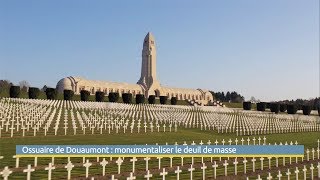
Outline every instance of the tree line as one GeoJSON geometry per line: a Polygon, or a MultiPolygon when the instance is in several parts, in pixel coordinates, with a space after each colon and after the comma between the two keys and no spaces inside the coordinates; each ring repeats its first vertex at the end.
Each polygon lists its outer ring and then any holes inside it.
{"type": "Polygon", "coordinates": [[[215,100],[223,102],[241,103],[244,101],[244,97],[240,94],[234,91],[231,92],[227,91],[226,93],[222,92],[216,92],[210,91],[210,92],[213,96],[215,100]]]}

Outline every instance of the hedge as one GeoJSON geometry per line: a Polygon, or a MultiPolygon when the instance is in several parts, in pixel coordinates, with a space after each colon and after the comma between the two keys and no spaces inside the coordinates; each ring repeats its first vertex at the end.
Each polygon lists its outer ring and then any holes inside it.
{"type": "Polygon", "coordinates": [[[277,103],[271,103],[270,106],[270,111],[275,113],[278,114],[280,110],[280,105],[277,103]]]}
{"type": "Polygon", "coordinates": [[[64,90],[63,92],[64,96],[64,100],[72,100],[74,95],[74,92],[71,90],[64,90]]]}
{"type": "Polygon", "coordinates": [[[20,87],[18,86],[11,86],[10,89],[10,97],[13,98],[19,98],[20,92],[20,87]]]}
{"type": "Polygon", "coordinates": [[[29,87],[28,94],[29,98],[32,99],[37,99],[39,97],[40,93],[40,89],[35,87],[29,87]]]}
{"type": "Polygon", "coordinates": [[[266,103],[262,102],[258,103],[257,104],[257,108],[256,106],[257,110],[258,111],[265,111],[266,107],[266,103]]]}
{"type": "Polygon", "coordinates": [[[167,96],[160,96],[160,103],[162,104],[166,104],[167,100],[167,96]]]}
{"type": "Polygon", "coordinates": [[[266,103],[266,109],[270,109],[270,107],[271,103],[267,102],[269,103],[266,103]]]}
{"type": "Polygon", "coordinates": [[[155,104],[155,95],[150,95],[148,99],[148,103],[151,104],[155,104]]]}
{"type": "Polygon", "coordinates": [[[296,114],[297,110],[297,106],[293,104],[288,104],[287,107],[287,113],[290,114],[296,114]]]}
{"type": "Polygon", "coordinates": [[[109,96],[109,102],[118,102],[119,97],[119,93],[116,93],[110,92],[108,98],[109,96]]]}
{"type": "Polygon", "coordinates": [[[95,96],[96,103],[97,102],[103,102],[104,101],[105,93],[101,91],[96,91],[95,96]]]}
{"type": "Polygon", "coordinates": [[[172,97],[171,100],[171,105],[176,105],[177,103],[177,97],[172,97]]]}
{"type": "Polygon", "coordinates": [[[248,102],[243,102],[243,109],[246,110],[251,110],[251,106],[252,106],[250,101],[246,101],[248,102]]]}
{"type": "Polygon", "coordinates": [[[47,87],[46,92],[47,99],[54,100],[57,98],[57,93],[56,89],[52,88],[48,88],[47,87]]]}
{"type": "Polygon", "coordinates": [[[304,116],[305,115],[310,115],[312,108],[311,110],[311,106],[307,105],[303,105],[302,108],[304,116]]]}
{"type": "Polygon", "coordinates": [[[145,99],[144,95],[141,94],[137,94],[136,97],[136,104],[139,104],[144,103],[145,99]]]}
{"type": "Polygon", "coordinates": [[[122,96],[123,102],[129,104],[133,103],[132,102],[132,94],[130,93],[123,93],[122,96]]]}
{"type": "Polygon", "coordinates": [[[90,93],[90,92],[86,90],[82,90],[81,89],[80,94],[81,101],[89,101],[90,93]]]}
{"type": "Polygon", "coordinates": [[[287,109],[287,105],[285,104],[280,104],[280,112],[285,112],[287,109]]]}

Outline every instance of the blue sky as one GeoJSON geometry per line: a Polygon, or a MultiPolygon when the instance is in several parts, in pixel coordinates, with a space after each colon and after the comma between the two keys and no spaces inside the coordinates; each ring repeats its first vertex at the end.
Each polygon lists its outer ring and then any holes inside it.
{"type": "Polygon", "coordinates": [[[89,79],[136,83],[140,76],[142,43],[145,36],[149,30],[155,35],[157,49],[157,73],[161,84],[168,86],[192,88],[201,88],[217,91],[237,91],[248,99],[252,96],[263,101],[303,98],[309,98],[319,96],[319,0],[267,0],[191,1],[175,0],[153,1],[146,0],[134,1],[125,0],[115,1],[93,1],[75,0],[65,1],[61,0],[51,1],[40,0],[36,1],[0,0],[0,79],[7,79],[16,84],[22,80],[26,80],[33,86],[41,87],[45,84],[54,87],[61,78],[68,76],[80,76],[89,79]]]}

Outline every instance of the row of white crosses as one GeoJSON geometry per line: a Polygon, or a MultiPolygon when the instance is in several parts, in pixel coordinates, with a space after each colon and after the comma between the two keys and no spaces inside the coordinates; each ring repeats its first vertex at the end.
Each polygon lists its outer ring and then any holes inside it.
{"type": "Polygon", "coordinates": [[[271,115],[267,113],[257,112],[252,112],[248,113],[244,111],[231,110],[226,108],[218,108],[179,106],[143,105],[138,105],[114,103],[103,103],[91,102],[47,100],[13,99],[3,98],[0,103],[4,107],[0,109],[0,137],[3,132],[10,132],[10,136],[13,137],[15,132],[22,131],[23,137],[26,131],[33,130],[34,137],[43,128],[45,136],[49,130],[54,130],[56,136],[60,127],[66,136],[68,129],[72,129],[75,136],[77,133],[77,129],[81,129],[85,135],[90,130],[92,134],[98,132],[101,134],[108,129],[109,134],[110,129],[117,133],[128,130],[130,124],[130,133],[135,128],[139,133],[145,131],[173,131],[172,128],[176,131],[178,126],[183,126],[189,128],[199,128],[203,130],[216,130],[220,133],[235,133],[240,136],[245,135],[254,135],[291,132],[310,131],[319,131],[320,126],[317,122],[320,118],[315,116],[271,115]],[[72,123],[70,128],[68,122],[69,118],[71,118],[72,123]]]}
{"type": "MultiPolygon", "coordinates": [[[[304,164],[304,168],[300,171],[303,171],[303,175],[304,179],[307,179],[306,175],[308,170],[310,170],[311,178],[312,180],[315,175],[317,169],[317,177],[320,178],[320,162],[315,166],[311,162],[309,169],[304,164]]],[[[68,171],[67,178],[68,180],[71,179],[71,170],[75,167],[70,161],[63,167],[68,171]]],[[[12,174],[12,171],[6,166],[0,173],[5,180],[12,174]]],[[[27,180],[31,180],[31,173],[36,170],[29,164],[26,169],[22,171],[27,174],[27,180]]],[[[86,168],[85,171],[85,177],[88,178],[89,176],[89,170],[92,165],[88,159],[82,166],[86,168]]],[[[52,163],[48,163],[50,164],[44,170],[48,171],[48,179],[51,180],[52,172],[55,168],[55,167],[52,163]]],[[[217,176],[217,169],[219,166],[215,160],[211,165],[213,169],[213,176],[215,180],[217,176]]],[[[121,166],[124,161],[120,156],[116,162],[118,169],[118,174],[121,175],[121,166]]],[[[102,167],[102,176],[105,176],[105,168],[108,163],[103,157],[103,160],[99,163],[102,167]]],[[[207,178],[206,177],[206,170],[208,167],[206,163],[202,163],[201,167],[203,179],[207,178]]],[[[224,175],[228,177],[228,167],[229,163],[226,159],[222,165],[224,169],[224,175]]],[[[173,173],[176,173],[177,179],[180,179],[180,174],[182,173],[182,169],[178,165],[173,173]]],[[[193,180],[193,171],[195,171],[194,164],[190,164],[190,168],[188,170],[190,174],[190,179],[193,180]]],[[[150,179],[153,175],[147,167],[145,177],[143,178],[150,179]]],[[[237,175],[237,166],[238,162],[236,157],[233,163],[234,167],[234,175],[237,175]]],[[[160,174],[164,180],[168,173],[164,167],[160,174]]],[[[127,179],[135,179],[134,173],[136,172],[134,166],[132,171],[127,179]]],[[[299,179],[299,170],[297,166],[295,172],[296,179],[299,179]]],[[[285,173],[290,180],[291,171],[289,168],[285,173]]],[[[246,174],[246,166],[247,160],[245,159],[243,160],[244,166],[244,174],[246,174]]],[[[283,174],[280,169],[277,176],[280,180],[283,174]]],[[[269,172],[267,179],[271,179],[273,178],[269,172]]],[[[135,157],[131,159],[131,162],[135,163],[136,159],[135,157]]],[[[150,158],[144,158],[147,163],[150,158]]],[[[253,172],[255,172],[254,162],[253,164],[253,172]]],[[[262,180],[259,174],[258,176],[258,180],[262,180]]],[[[252,161],[253,163],[255,159],[253,157],[252,161]]],[[[114,175],[111,176],[114,178],[114,175]]]]}
{"type": "MultiPolygon", "coordinates": [[[[130,124],[128,117],[127,119],[111,116],[110,117],[110,113],[108,117],[104,116],[106,114],[105,110],[102,115],[95,111],[93,116],[92,111],[87,114],[83,112],[76,111],[76,116],[74,114],[72,110],[69,111],[65,109],[63,116],[61,106],[65,106],[62,104],[56,109],[51,107],[47,108],[47,112],[42,112],[39,114],[46,114],[46,116],[41,118],[43,121],[42,123],[38,123],[36,128],[34,128],[34,137],[37,131],[39,131],[40,125],[44,124],[44,135],[47,135],[48,130],[49,130],[53,120],[53,117],[57,116],[55,123],[53,127],[55,133],[53,134],[57,135],[61,120],[61,116],[64,122],[63,123],[64,135],[67,135],[68,125],[69,114],[70,115],[72,124],[73,134],[76,135],[77,123],[75,116],[78,119],[84,135],[85,133],[86,128],[90,128],[93,134],[95,130],[99,130],[102,135],[102,130],[106,130],[108,128],[110,134],[110,128],[115,130],[116,132],[120,131],[120,128],[123,128],[124,133],[130,124]],[[44,123],[44,119],[48,118],[48,121],[44,123]],[[57,113],[57,115],[54,114],[57,113]]],[[[138,132],[144,128],[144,132],[151,131],[164,131],[170,132],[177,131],[177,123],[171,123],[167,125],[165,123],[159,124],[158,121],[152,122],[147,123],[145,120],[143,124],[139,118],[138,123],[135,123],[135,119],[132,119],[130,128],[132,134],[133,128],[137,128],[138,132]]],[[[12,127],[16,123],[14,122],[6,121],[6,124],[4,124],[6,132],[10,129],[10,123],[12,127]]],[[[25,130],[29,131],[29,122],[27,129],[23,123],[21,127],[23,131],[23,137],[25,134],[25,130]]],[[[11,137],[13,136],[13,132],[14,128],[11,128],[11,137]]],[[[14,106],[12,103],[8,107],[14,106]]],[[[15,125],[20,125],[19,121],[15,125]]],[[[31,127],[34,122],[32,120],[31,127]]],[[[6,115],[9,119],[11,117],[6,115]]],[[[3,123],[6,120],[2,120],[3,123]]],[[[37,118],[41,116],[36,116],[37,118]]],[[[17,127],[17,132],[19,129],[17,127]]]]}
{"type": "MultiPolygon", "coordinates": [[[[244,174],[248,173],[247,172],[247,163],[250,161],[245,158],[240,162],[236,157],[232,163],[230,163],[234,165],[234,171],[235,169],[234,175],[237,175],[237,165],[241,162],[243,164],[244,168],[244,174]]],[[[261,157],[260,159],[252,158],[251,158],[250,162],[252,162],[252,170],[254,173],[256,169],[255,164],[256,161],[259,160],[261,161],[261,170],[263,170],[264,166],[264,162],[265,158],[261,157]]],[[[224,167],[225,172],[225,176],[229,175],[228,174],[227,168],[228,168],[230,161],[225,160],[223,161],[220,160],[219,163],[223,162],[222,166],[224,167]]],[[[83,166],[86,167],[86,177],[88,177],[89,169],[89,167],[92,165],[88,160],[83,162],[83,166]]],[[[118,167],[118,174],[122,173],[121,172],[121,166],[123,162],[124,162],[122,158],[118,158],[117,162],[116,163],[118,167]]],[[[65,168],[68,170],[68,175],[69,177],[73,166],[72,165],[69,157],[68,164],[65,168]]],[[[129,161],[132,162],[132,173],[135,173],[135,164],[137,160],[138,159],[134,157],[129,161]]],[[[104,158],[102,162],[100,164],[103,168],[103,177],[105,174],[105,167],[108,163],[104,158]]],[[[146,167],[146,171],[149,171],[148,163],[151,159],[147,157],[143,159],[145,161],[146,167]]],[[[214,176],[216,176],[216,170],[218,166],[218,165],[215,160],[212,165],[214,169],[214,176]]],[[[271,168],[271,162],[273,158],[269,157],[268,158],[268,166],[270,170],[271,168]]],[[[50,162],[48,168],[47,166],[48,171],[53,168],[54,160],[51,164],[50,162]]],[[[159,162],[159,169],[161,169],[161,157],[157,158],[159,162]]],[[[278,157],[276,157],[276,167],[278,167],[278,157]]],[[[172,167],[172,158],[170,158],[170,167],[172,167]]],[[[24,171],[28,171],[33,172],[31,171],[29,165],[28,168],[24,171]]],[[[181,158],[181,166],[183,166],[183,158],[181,158]]],[[[283,158],[283,165],[285,165],[285,158],[283,158]]],[[[206,169],[205,165],[202,168],[204,172],[205,167],[206,169]]],[[[49,178],[51,172],[48,172],[48,176],[49,178]]],[[[203,145],[202,141],[198,144],[203,145]]],[[[205,163],[202,158],[202,164],[203,164],[205,163]]],[[[209,140],[207,144],[211,144],[209,140]]],[[[194,141],[191,145],[195,145],[194,141]]],[[[7,167],[4,171],[5,172],[7,171],[7,167]]],[[[191,166],[192,164],[193,166],[193,160],[192,162],[191,166]]],[[[37,166],[35,162],[35,167],[37,166]]],[[[303,158],[300,160],[303,161],[303,158]]],[[[290,163],[291,165],[291,161],[290,159],[290,163]]]]}
{"type": "MultiPolygon", "coordinates": [[[[295,169],[288,169],[284,172],[281,172],[281,170],[278,170],[278,173],[277,173],[275,178],[272,176],[270,172],[268,174],[266,178],[267,180],[276,179],[282,180],[280,179],[284,176],[286,176],[288,180],[290,180],[292,177],[297,180],[301,179],[299,175],[299,173],[303,173],[303,178],[304,180],[311,179],[311,180],[316,179],[320,179],[320,162],[317,162],[319,163],[315,166],[311,163],[308,168],[306,165],[303,165],[303,168],[299,170],[299,167],[295,167],[295,169]],[[310,173],[310,177],[307,177],[307,172],[309,171],[310,173]],[[315,172],[316,170],[317,168],[317,172],[315,172]]],[[[256,180],[262,180],[261,176],[259,173],[258,176],[256,180]]]]}

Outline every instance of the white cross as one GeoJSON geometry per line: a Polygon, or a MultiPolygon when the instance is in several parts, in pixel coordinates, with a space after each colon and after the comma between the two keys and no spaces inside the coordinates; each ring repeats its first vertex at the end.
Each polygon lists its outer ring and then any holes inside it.
{"type": "Polygon", "coordinates": [[[120,156],[116,162],[118,166],[118,174],[120,174],[120,171],[121,165],[123,162],[123,161],[120,156]]]}
{"type": "Polygon", "coordinates": [[[51,180],[52,170],[56,169],[54,168],[56,167],[52,166],[52,163],[49,163],[48,167],[47,167],[44,169],[48,171],[48,180],[51,180]]]}
{"type": "Polygon", "coordinates": [[[282,175],[280,170],[279,169],[278,174],[277,176],[279,180],[281,180],[282,175]]]}
{"type": "Polygon", "coordinates": [[[165,168],[163,168],[163,170],[160,174],[161,177],[162,175],[163,179],[164,180],[165,180],[165,176],[169,173],[165,171],[165,168]]]}
{"type": "Polygon", "coordinates": [[[295,171],[294,171],[296,176],[296,180],[300,179],[299,178],[299,175],[298,175],[300,171],[299,170],[297,166],[295,171]]]}
{"type": "Polygon", "coordinates": [[[151,158],[147,157],[143,159],[146,161],[146,172],[148,169],[148,162],[150,159],[151,158]]]}
{"type": "Polygon", "coordinates": [[[127,180],[135,180],[136,179],[135,175],[134,177],[132,172],[130,172],[130,177],[127,177],[127,180]]]}
{"type": "Polygon", "coordinates": [[[100,161],[100,164],[103,168],[102,174],[103,174],[104,177],[105,175],[105,168],[108,163],[109,162],[105,160],[105,159],[104,157],[101,163],[100,161]]]}
{"type": "Polygon", "coordinates": [[[177,170],[175,172],[177,175],[177,180],[181,179],[180,178],[179,175],[182,171],[179,166],[177,166],[177,170]]]}
{"type": "Polygon", "coordinates": [[[320,162],[318,162],[318,167],[317,165],[318,173],[318,178],[320,178],[320,162]]]}
{"type": "Polygon", "coordinates": [[[216,146],[218,143],[217,139],[214,143],[215,143],[216,146]]]}
{"type": "Polygon", "coordinates": [[[35,170],[36,169],[32,169],[30,163],[27,167],[29,168],[23,170],[24,173],[27,173],[27,180],[30,180],[31,178],[31,172],[34,172],[35,170]]]}
{"type": "Polygon", "coordinates": [[[312,163],[311,163],[310,167],[311,175],[312,180],[314,176],[313,169],[314,171],[314,167],[312,163]]]}
{"type": "Polygon", "coordinates": [[[313,147],[311,153],[312,151],[312,158],[314,161],[315,157],[315,149],[313,147]]]}
{"type": "Polygon", "coordinates": [[[245,140],[242,138],[241,141],[243,146],[245,140]]]}
{"type": "Polygon", "coordinates": [[[255,180],[262,180],[259,174],[258,173],[258,178],[255,180]]]}
{"type": "Polygon", "coordinates": [[[67,169],[68,173],[68,180],[72,179],[71,178],[71,172],[74,166],[71,162],[70,160],[67,165],[64,167],[67,169]]]}
{"type": "Polygon", "coordinates": [[[34,167],[37,167],[37,157],[34,157],[34,167]]]}
{"type": "Polygon", "coordinates": [[[149,170],[148,170],[146,175],[144,177],[148,180],[153,176],[152,173],[151,175],[149,170]]]}
{"type": "Polygon", "coordinates": [[[235,168],[235,175],[237,175],[237,166],[238,162],[236,157],[233,163],[235,168]]]}
{"type": "Polygon", "coordinates": [[[9,128],[11,131],[11,137],[13,137],[13,132],[15,129],[13,126],[9,128]]]}
{"type": "Polygon", "coordinates": [[[225,168],[225,176],[227,176],[227,166],[229,165],[226,159],[224,163],[223,164],[223,165],[225,168]]]}
{"type": "Polygon", "coordinates": [[[255,163],[256,159],[253,157],[251,161],[252,161],[253,168],[253,172],[255,172],[255,163]]]}
{"type": "Polygon", "coordinates": [[[8,167],[7,165],[3,170],[3,171],[0,172],[0,175],[3,175],[1,176],[5,179],[3,180],[8,180],[9,175],[13,173],[12,172],[8,167]]]}
{"type": "Polygon", "coordinates": [[[194,166],[191,164],[189,169],[188,170],[190,173],[190,180],[194,179],[193,178],[193,173],[192,172],[196,169],[192,167],[194,166]]]}
{"type": "Polygon", "coordinates": [[[223,146],[225,144],[225,140],[224,139],[221,141],[222,143],[223,146]]]}
{"type": "Polygon", "coordinates": [[[92,164],[92,162],[91,164],[87,158],[85,165],[84,163],[83,165],[86,169],[86,178],[88,178],[89,174],[89,168],[92,164]]]}
{"type": "Polygon", "coordinates": [[[264,157],[262,157],[260,158],[261,164],[261,169],[262,171],[264,166],[263,161],[264,161],[264,157]]]}
{"type": "Polygon", "coordinates": [[[272,178],[270,171],[268,174],[267,180],[271,180],[273,177],[272,178]]]}
{"type": "Polygon", "coordinates": [[[161,166],[161,161],[162,157],[157,157],[158,161],[158,167],[160,170],[161,166]]]}
{"type": "Polygon", "coordinates": [[[130,158],[130,162],[132,162],[132,171],[134,174],[135,170],[135,163],[137,160],[136,156],[135,158],[134,156],[131,160],[130,158]]]}
{"type": "Polygon", "coordinates": [[[305,164],[303,169],[304,175],[304,179],[306,179],[306,173],[307,169],[305,164]]]}
{"type": "Polygon", "coordinates": [[[289,168],[286,173],[286,174],[288,178],[288,180],[290,180],[290,177],[291,173],[289,168]]]}
{"type": "Polygon", "coordinates": [[[203,180],[205,179],[205,169],[207,169],[207,167],[205,163],[202,164],[204,165],[200,168],[203,170],[203,180]]]}
{"type": "Polygon", "coordinates": [[[215,163],[211,166],[214,168],[214,179],[216,179],[216,170],[218,166],[216,163],[216,161],[213,162],[215,163]]]}
{"type": "Polygon", "coordinates": [[[244,174],[246,174],[246,165],[247,161],[245,157],[243,161],[244,167],[244,174]]]}

